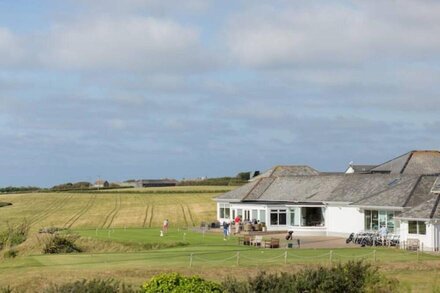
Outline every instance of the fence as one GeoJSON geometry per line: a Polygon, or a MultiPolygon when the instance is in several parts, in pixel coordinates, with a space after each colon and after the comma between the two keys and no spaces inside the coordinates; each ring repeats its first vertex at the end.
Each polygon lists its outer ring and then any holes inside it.
{"type": "MultiPolygon", "coordinates": [[[[284,264],[284,265],[304,262],[315,263],[324,263],[331,264],[335,262],[340,262],[352,260],[364,260],[376,263],[381,261],[378,257],[378,252],[375,250],[364,254],[356,255],[344,255],[332,250],[328,252],[316,255],[307,256],[292,252],[288,250],[286,250],[281,253],[274,256],[267,257],[255,256],[256,255],[250,256],[245,254],[246,251],[240,251],[232,252],[231,255],[226,257],[214,259],[207,257],[216,253],[190,253],[188,263],[189,261],[189,267],[193,267],[197,264],[220,265],[245,266],[252,265],[277,264],[284,264]]],[[[422,255],[426,255],[418,250],[416,251],[406,251],[401,254],[404,258],[411,257],[407,260],[416,260],[417,262],[421,261],[422,255]]]]}

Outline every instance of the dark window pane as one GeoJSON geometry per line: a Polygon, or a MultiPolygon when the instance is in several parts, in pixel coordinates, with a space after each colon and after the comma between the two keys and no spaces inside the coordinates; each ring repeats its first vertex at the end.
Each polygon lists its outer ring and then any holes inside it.
{"type": "Polygon", "coordinates": [[[417,221],[409,221],[408,224],[408,233],[411,234],[417,234],[417,221]]]}
{"type": "Polygon", "coordinates": [[[219,215],[220,213],[220,218],[224,218],[225,214],[224,211],[225,209],[224,208],[220,208],[220,209],[219,213],[220,211],[219,215]]]}
{"type": "Polygon", "coordinates": [[[419,229],[418,234],[426,235],[426,224],[423,222],[418,222],[418,227],[419,229]]]}
{"type": "Polygon", "coordinates": [[[278,214],[275,212],[271,212],[270,217],[270,224],[273,225],[278,225],[278,214]]]}
{"type": "Polygon", "coordinates": [[[286,213],[280,213],[279,216],[279,225],[285,225],[287,224],[287,220],[286,213]]]}

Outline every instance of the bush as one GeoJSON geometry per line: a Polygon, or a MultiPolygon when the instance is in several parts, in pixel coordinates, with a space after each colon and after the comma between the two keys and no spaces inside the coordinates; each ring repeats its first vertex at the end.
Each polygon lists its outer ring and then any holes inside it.
{"type": "Polygon", "coordinates": [[[137,292],[130,287],[120,282],[112,279],[102,280],[94,279],[88,281],[86,280],[76,281],[68,283],[61,285],[53,285],[44,291],[46,293],[69,293],[73,292],[78,293],[125,293],[137,292]]]}
{"type": "Polygon", "coordinates": [[[197,276],[186,277],[176,273],[172,273],[170,274],[162,274],[154,277],[148,282],[143,285],[143,292],[150,293],[161,293],[159,292],[168,293],[179,293],[190,292],[194,293],[217,292],[223,292],[221,285],[211,281],[207,281],[197,276]]]}
{"type": "Polygon", "coordinates": [[[283,273],[279,274],[268,274],[261,272],[258,276],[251,278],[246,282],[242,282],[230,278],[225,280],[222,285],[226,292],[232,293],[265,292],[343,292],[391,292],[396,291],[397,286],[397,282],[392,280],[387,279],[380,274],[377,269],[368,264],[359,261],[357,262],[349,262],[343,265],[339,264],[330,268],[320,267],[317,269],[306,269],[296,274],[283,273]]]}
{"type": "Polygon", "coordinates": [[[7,287],[0,287],[0,293],[12,293],[13,291],[13,289],[9,286],[7,287]]]}
{"type": "Polygon", "coordinates": [[[43,253],[48,254],[68,253],[81,252],[80,248],[76,246],[75,242],[78,240],[79,236],[70,234],[63,235],[59,234],[54,234],[47,238],[43,246],[43,253]]]}
{"type": "Polygon", "coordinates": [[[61,231],[66,230],[66,228],[52,227],[44,227],[39,229],[39,233],[43,233],[54,234],[57,232],[61,231]]]}
{"type": "Polygon", "coordinates": [[[17,250],[16,250],[13,248],[10,249],[6,251],[5,250],[4,257],[7,258],[15,258],[18,254],[17,250]]]}
{"type": "Polygon", "coordinates": [[[8,224],[8,227],[6,231],[0,232],[0,250],[8,246],[11,247],[18,245],[26,241],[30,227],[29,222],[25,221],[17,226],[13,226],[8,224]]]}

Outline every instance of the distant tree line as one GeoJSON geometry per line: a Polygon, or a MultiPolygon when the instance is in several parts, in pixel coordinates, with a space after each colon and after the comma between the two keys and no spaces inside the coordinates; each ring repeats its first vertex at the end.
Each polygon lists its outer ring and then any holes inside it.
{"type": "Polygon", "coordinates": [[[19,187],[10,186],[6,187],[0,188],[0,193],[4,193],[21,192],[30,192],[37,191],[41,190],[41,188],[33,186],[21,186],[19,187]]]}
{"type": "Polygon", "coordinates": [[[227,177],[209,178],[201,180],[190,180],[182,181],[177,185],[184,186],[240,186],[246,184],[251,177],[251,172],[240,172],[234,177],[227,177]]]}

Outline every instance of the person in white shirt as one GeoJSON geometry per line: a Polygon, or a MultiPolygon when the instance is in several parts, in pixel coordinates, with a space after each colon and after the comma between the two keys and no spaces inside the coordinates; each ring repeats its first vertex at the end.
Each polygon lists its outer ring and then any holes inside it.
{"type": "Polygon", "coordinates": [[[388,232],[387,227],[386,229],[385,225],[382,225],[379,231],[379,235],[380,235],[382,242],[383,247],[386,243],[386,239],[388,232]]]}

